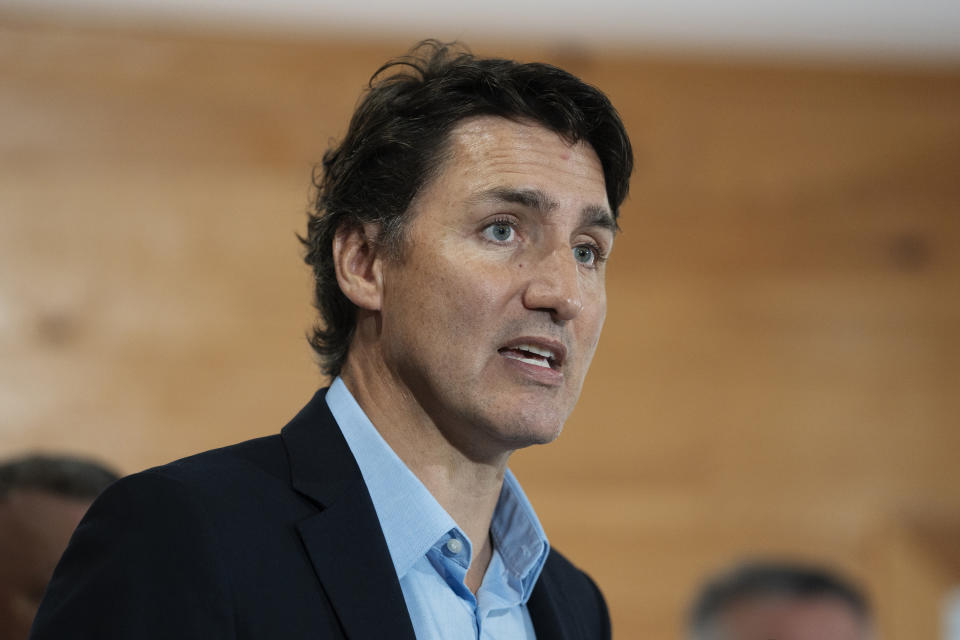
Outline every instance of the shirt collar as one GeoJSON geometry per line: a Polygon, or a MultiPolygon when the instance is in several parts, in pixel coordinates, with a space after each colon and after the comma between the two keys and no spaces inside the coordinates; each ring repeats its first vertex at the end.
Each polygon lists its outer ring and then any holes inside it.
{"type": "Polygon", "coordinates": [[[491,525],[491,531],[495,547],[501,555],[507,570],[522,581],[526,600],[545,563],[549,550],[549,542],[532,506],[512,472],[507,468],[501,492],[491,525]]]}
{"type": "Polygon", "coordinates": [[[381,524],[382,530],[398,576],[402,578],[436,541],[456,526],[455,522],[386,442],[360,407],[341,379],[336,377],[326,395],[326,400],[357,462],[381,524]]]}
{"type": "MultiPolygon", "coordinates": [[[[438,541],[456,531],[466,540],[455,522],[429,491],[386,442],[360,407],[342,380],[337,376],[326,393],[326,401],[357,462],[378,516],[397,575],[401,579],[438,541]]],[[[524,600],[528,597],[548,555],[549,545],[544,531],[530,503],[511,471],[507,469],[491,526],[494,544],[503,559],[506,569],[523,583],[524,600]]]]}

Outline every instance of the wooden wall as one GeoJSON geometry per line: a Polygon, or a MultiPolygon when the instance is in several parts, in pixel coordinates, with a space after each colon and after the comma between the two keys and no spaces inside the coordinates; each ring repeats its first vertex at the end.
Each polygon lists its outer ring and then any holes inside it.
{"type": "MultiPolygon", "coordinates": [[[[960,87],[960,69],[892,69],[602,53],[569,47],[473,44],[477,51],[557,62],[608,91],[621,110],[638,152],[638,169],[609,274],[609,321],[580,404],[558,443],[518,454],[514,463],[554,543],[595,575],[608,597],[619,638],[680,638],[684,609],[703,576],[745,554],[784,554],[831,562],[864,583],[874,597],[887,640],[936,638],[938,597],[960,580],[960,87]]],[[[7,14],[0,26],[0,456],[36,448],[92,453],[128,472],[215,446],[277,431],[321,383],[303,336],[312,320],[309,278],[294,235],[304,227],[311,168],[331,139],[340,136],[368,74],[410,42],[307,41],[85,28],[35,23],[7,14]]]]}

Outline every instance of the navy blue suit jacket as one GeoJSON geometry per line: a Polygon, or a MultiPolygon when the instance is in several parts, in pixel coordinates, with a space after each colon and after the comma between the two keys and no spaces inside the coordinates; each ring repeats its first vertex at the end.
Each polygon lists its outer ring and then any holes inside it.
{"type": "MultiPolygon", "coordinates": [[[[49,585],[32,630],[32,640],[271,639],[367,639],[414,640],[414,632],[372,502],[355,461],[326,404],[322,389],[280,433],[180,460],[121,479],[97,499],[77,529],[49,585]]],[[[610,625],[604,600],[592,580],[553,550],[527,605],[539,640],[610,638],[610,625]]]]}

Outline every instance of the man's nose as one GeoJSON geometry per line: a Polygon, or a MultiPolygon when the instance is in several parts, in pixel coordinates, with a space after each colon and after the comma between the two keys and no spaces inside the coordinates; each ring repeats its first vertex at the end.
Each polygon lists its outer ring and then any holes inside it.
{"type": "Polygon", "coordinates": [[[527,309],[548,311],[554,320],[558,322],[572,320],[583,310],[579,270],[571,249],[561,247],[544,254],[535,263],[530,265],[529,279],[524,292],[523,302],[527,309]]]}

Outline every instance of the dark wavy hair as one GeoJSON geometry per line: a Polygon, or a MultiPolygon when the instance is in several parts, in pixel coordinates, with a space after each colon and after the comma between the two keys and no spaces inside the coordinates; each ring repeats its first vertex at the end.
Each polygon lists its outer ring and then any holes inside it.
{"type": "Polygon", "coordinates": [[[787,561],[765,560],[754,560],[740,564],[715,577],[706,584],[697,596],[688,613],[688,627],[692,638],[710,637],[709,632],[719,615],[735,604],[747,599],[774,596],[805,600],[820,598],[832,598],[843,602],[866,624],[870,618],[870,605],[865,595],[845,579],[825,568],[787,561]]]}
{"type": "Polygon", "coordinates": [[[31,490],[54,494],[62,497],[91,500],[119,477],[114,471],[97,462],[84,458],[67,455],[56,455],[35,453],[0,462],[0,502],[5,501],[11,492],[21,490],[31,490]]]}
{"type": "Polygon", "coordinates": [[[332,241],[341,225],[377,224],[378,237],[369,239],[396,257],[400,255],[408,207],[420,188],[441,169],[451,130],[463,119],[488,115],[532,122],[554,131],[571,144],[582,140],[592,147],[601,161],[608,200],[615,219],[628,192],[633,156],[630,141],[618,113],[603,93],[560,68],[541,63],[520,63],[512,60],[476,57],[460,45],[427,40],[414,47],[408,55],[386,63],[374,73],[340,144],[329,149],[313,174],[316,193],[303,244],[306,249],[305,262],[313,268],[315,279],[315,305],[321,317],[309,340],[326,375],[338,375],[344,363],[355,328],[356,308],[339,289],[333,264],[332,241]]]}

